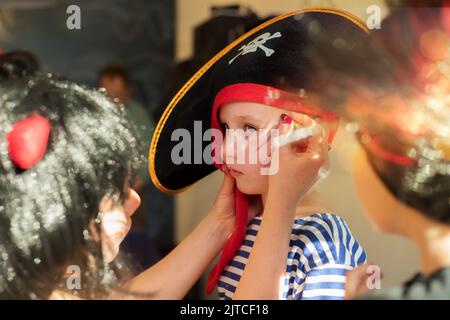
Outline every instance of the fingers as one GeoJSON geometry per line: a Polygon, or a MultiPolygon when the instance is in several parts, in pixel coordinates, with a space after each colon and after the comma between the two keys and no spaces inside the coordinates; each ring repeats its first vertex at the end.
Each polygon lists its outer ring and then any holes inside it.
{"type": "Polygon", "coordinates": [[[281,120],[281,122],[278,127],[278,136],[273,138],[272,146],[276,148],[282,149],[286,146],[289,145],[291,139],[290,134],[293,132],[294,128],[294,123],[290,117],[286,116],[287,118],[281,120]]]}
{"type": "Polygon", "coordinates": [[[366,282],[367,278],[367,274],[366,270],[368,265],[367,263],[357,267],[354,269],[349,271],[346,276],[345,293],[345,299],[352,299],[361,294],[362,288],[366,282]]]}
{"type": "Polygon", "coordinates": [[[378,285],[373,282],[375,281],[379,281],[383,278],[383,274],[378,266],[371,262],[367,262],[367,263],[360,265],[347,273],[345,291],[346,289],[346,299],[350,299],[367,293],[375,288],[381,288],[381,284],[378,285]]]}
{"type": "Polygon", "coordinates": [[[308,143],[305,152],[310,154],[313,160],[318,159],[325,159],[329,149],[327,144],[323,136],[319,134],[318,134],[314,136],[313,136],[308,139],[308,143]]]}
{"type": "Polygon", "coordinates": [[[225,164],[222,167],[222,171],[226,174],[224,174],[224,178],[219,192],[219,195],[229,195],[233,193],[234,193],[235,185],[235,180],[232,176],[228,174],[228,169],[225,164]]]}
{"type": "Polygon", "coordinates": [[[279,135],[278,139],[274,141],[274,145],[282,150],[284,146],[289,145],[297,153],[305,153],[307,152],[316,154],[316,157],[322,157],[329,150],[323,135],[323,131],[319,125],[313,120],[307,117],[303,118],[297,115],[297,118],[301,119],[303,124],[297,124],[289,117],[286,115],[279,126],[279,135]],[[285,120],[287,116],[288,120],[285,120]]]}
{"type": "Polygon", "coordinates": [[[304,114],[293,112],[288,112],[288,116],[292,118],[294,122],[295,122],[301,126],[304,127],[308,127],[313,125],[315,121],[311,118],[308,116],[304,114]]]}
{"type": "Polygon", "coordinates": [[[307,127],[311,126],[315,124],[321,127],[323,136],[330,144],[333,139],[334,135],[338,128],[339,122],[337,117],[332,119],[323,120],[318,118],[312,118],[304,114],[297,113],[293,112],[289,112],[288,115],[293,118],[295,122],[299,124],[303,127],[307,127]]]}

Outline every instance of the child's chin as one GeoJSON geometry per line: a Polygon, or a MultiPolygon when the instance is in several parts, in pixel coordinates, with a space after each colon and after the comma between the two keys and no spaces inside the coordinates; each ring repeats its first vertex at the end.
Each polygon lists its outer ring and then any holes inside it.
{"type": "Polygon", "coordinates": [[[243,193],[249,195],[255,195],[262,194],[263,192],[260,187],[255,185],[254,183],[250,183],[246,181],[243,181],[243,179],[237,178],[236,181],[237,188],[243,193]]]}

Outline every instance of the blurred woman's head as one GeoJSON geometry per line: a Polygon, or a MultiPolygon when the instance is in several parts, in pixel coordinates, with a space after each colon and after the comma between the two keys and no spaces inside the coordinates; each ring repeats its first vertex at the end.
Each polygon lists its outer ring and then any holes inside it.
{"type": "MultiPolygon", "coordinates": [[[[448,77],[450,65],[450,28],[448,24],[450,13],[450,7],[436,8],[396,9],[382,24],[382,28],[373,33],[363,57],[355,56],[347,78],[342,78],[340,82],[352,88],[345,112],[347,116],[358,127],[358,136],[366,155],[369,166],[361,165],[375,172],[357,178],[360,190],[366,190],[362,195],[363,202],[371,218],[380,229],[387,231],[397,231],[413,211],[432,221],[450,225],[450,82],[448,77]],[[370,181],[374,181],[373,188],[365,187],[370,181]]],[[[364,173],[358,169],[357,173],[364,173]]]]}
{"type": "Polygon", "coordinates": [[[109,264],[117,252],[118,244],[129,229],[129,218],[139,204],[139,197],[129,186],[139,159],[138,155],[140,146],[126,120],[121,107],[107,99],[103,93],[89,90],[71,82],[29,71],[10,60],[2,59],[0,68],[0,206],[0,298],[47,298],[56,287],[65,290],[64,277],[67,267],[71,265],[79,267],[81,271],[81,288],[78,293],[85,297],[95,297],[103,293],[118,280],[121,263],[109,264]],[[31,154],[40,148],[42,152],[29,162],[31,154]]]}

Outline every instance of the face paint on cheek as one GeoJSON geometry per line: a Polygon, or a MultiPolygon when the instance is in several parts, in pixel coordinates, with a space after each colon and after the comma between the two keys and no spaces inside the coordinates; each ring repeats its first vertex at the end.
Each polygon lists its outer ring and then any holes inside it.
{"type": "Polygon", "coordinates": [[[246,158],[246,164],[254,165],[258,163],[258,148],[259,140],[258,138],[259,136],[256,132],[255,134],[251,134],[246,137],[246,152],[245,150],[246,158]]]}
{"type": "Polygon", "coordinates": [[[229,165],[240,164],[245,164],[247,160],[247,153],[248,155],[247,147],[247,143],[246,141],[247,137],[242,129],[227,129],[225,143],[224,141],[225,149],[224,147],[225,157],[225,163],[229,165]]]}
{"type": "Polygon", "coordinates": [[[249,152],[252,156],[254,160],[251,164],[257,164],[261,167],[265,167],[270,165],[271,157],[271,140],[273,136],[277,134],[277,130],[273,127],[269,129],[262,129],[257,132],[259,133],[252,138],[251,143],[251,147],[249,148],[249,152]]]}

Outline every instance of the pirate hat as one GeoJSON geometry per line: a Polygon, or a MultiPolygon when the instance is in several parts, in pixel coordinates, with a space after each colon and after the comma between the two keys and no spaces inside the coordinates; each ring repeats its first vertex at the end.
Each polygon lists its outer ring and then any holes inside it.
{"type": "Polygon", "coordinates": [[[193,75],[175,96],[166,108],[155,129],[149,153],[149,169],[151,178],[156,187],[165,193],[174,193],[182,191],[195,182],[208,175],[216,169],[212,161],[203,161],[203,151],[212,141],[202,141],[201,132],[212,127],[215,118],[212,114],[214,104],[218,105],[217,96],[219,94],[221,102],[244,100],[278,106],[277,102],[284,101],[284,108],[296,110],[295,106],[289,106],[289,101],[294,105],[289,97],[268,101],[267,96],[261,100],[268,88],[279,89],[275,94],[291,94],[297,97],[302,94],[316,92],[324,97],[328,82],[336,81],[326,75],[327,65],[333,64],[335,71],[343,59],[348,59],[361,45],[360,39],[367,37],[367,30],[364,24],[356,17],[344,11],[327,8],[315,8],[296,11],[271,19],[245,34],[222,50],[193,75]],[[176,129],[184,130],[192,136],[191,160],[181,163],[174,163],[171,152],[180,141],[171,136],[176,129]]]}

